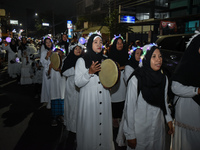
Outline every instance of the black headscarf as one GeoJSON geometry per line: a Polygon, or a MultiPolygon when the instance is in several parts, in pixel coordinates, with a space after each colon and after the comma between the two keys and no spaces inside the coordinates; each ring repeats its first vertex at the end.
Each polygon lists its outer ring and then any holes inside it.
{"type": "Polygon", "coordinates": [[[76,62],[78,59],[78,58],[82,57],[83,53],[83,48],[79,46],[82,50],[82,54],[80,56],[76,56],[74,53],[75,48],[78,46],[78,45],[74,47],[70,52],[67,57],[64,61],[63,67],[62,68],[61,73],[65,72],[66,70],[72,67],[75,67],[76,62]]]}
{"type": "Polygon", "coordinates": [[[65,33],[62,33],[61,40],[57,45],[59,45],[62,49],[64,45],[65,53],[66,51],[66,57],[68,54],[68,50],[69,42],[67,41],[63,41],[62,37],[64,36],[62,35],[66,35],[67,37],[67,33],[63,32],[65,33]]]}
{"type": "MultiPolygon", "coordinates": [[[[139,47],[138,49],[137,47],[136,51],[135,49],[131,55],[131,58],[129,59],[128,64],[129,65],[134,69],[136,69],[138,67],[139,63],[140,62],[135,59],[135,54],[137,50],[140,49],[142,51],[139,47]]],[[[142,53],[141,51],[141,56],[142,54],[142,53]]]]}
{"type": "MultiPolygon", "coordinates": [[[[89,38],[88,40],[87,47],[86,46],[87,52],[84,54],[83,59],[85,60],[85,64],[86,68],[90,68],[90,67],[92,63],[92,61],[96,62],[97,60],[100,64],[102,60],[102,59],[106,58],[103,56],[103,50],[99,53],[94,52],[92,48],[92,44],[95,37],[97,36],[101,38],[102,40],[102,37],[100,35],[96,34],[92,34],[89,38]]],[[[94,73],[98,75],[98,72],[94,73]]]]}
{"type": "Polygon", "coordinates": [[[156,48],[157,49],[159,48],[155,46],[152,46],[150,50],[147,50],[147,52],[145,56],[142,61],[143,66],[136,69],[129,78],[127,83],[134,74],[138,80],[138,85],[139,85],[144,99],[148,104],[161,108],[161,109],[165,115],[166,114],[165,99],[165,91],[166,79],[165,75],[161,72],[161,69],[157,71],[155,71],[151,68],[151,64],[150,63],[152,55],[156,48]]]}
{"type": "Polygon", "coordinates": [[[49,50],[48,51],[53,49],[53,43],[51,39],[52,38],[45,38],[44,41],[44,45],[45,49],[49,50]],[[46,44],[47,39],[49,39],[52,44],[51,48],[47,47],[46,44]]]}
{"type": "Polygon", "coordinates": [[[12,51],[16,53],[17,52],[18,52],[17,48],[17,44],[15,39],[12,39],[10,43],[10,47],[12,50],[12,51]],[[12,41],[16,42],[15,43],[13,46],[12,41]]]}
{"type": "MultiPolygon", "coordinates": [[[[200,45],[200,34],[199,34],[191,40],[183,55],[183,56],[178,65],[172,77],[173,82],[174,81],[176,81],[186,86],[189,86],[200,87],[200,55],[198,51],[199,51],[200,45]]],[[[193,97],[193,98],[200,106],[200,95],[196,95],[198,96],[193,97]]]]}
{"type": "Polygon", "coordinates": [[[22,40],[21,44],[18,49],[22,51],[22,54],[25,49],[26,51],[28,44],[27,46],[27,42],[25,43],[23,43],[23,39],[27,39],[26,40],[28,39],[26,37],[22,37],[21,42],[22,40]]]}
{"type": "Polygon", "coordinates": [[[111,46],[110,51],[108,55],[108,59],[109,58],[116,62],[121,66],[125,66],[128,62],[128,50],[125,45],[123,42],[123,45],[123,49],[119,51],[118,49],[117,51],[116,44],[117,46],[117,41],[120,39],[123,41],[121,37],[117,38],[116,38],[111,46]]]}

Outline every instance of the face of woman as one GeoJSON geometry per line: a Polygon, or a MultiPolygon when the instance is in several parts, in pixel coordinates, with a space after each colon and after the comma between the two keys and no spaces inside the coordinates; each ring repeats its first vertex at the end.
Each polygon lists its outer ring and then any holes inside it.
{"type": "Polygon", "coordinates": [[[64,34],[62,37],[63,42],[64,41],[67,41],[67,35],[64,34]]]}
{"type": "Polygon", "coordinates": [[[80,56],[82,52],[82,49],[78,46],[76,46],[74,50],[74,54],[77,56],[80,56]]]}
{"type": "Polygon", "coordinates": [[[48,48],[51,48],[52,44],[50,40],[51,39],[46,39],[46,42],[45,43],[48,48]]]}
{"type": "Polygon", "coordinates": [[[94,52],[99,53],[102,51],[102,47],[103,43],[101,38],[100,37],[96,37],[93,41],[92,46],[92,48],[94,52]]]}
{"type": "Polygon", "coordinates": [[[116,46],[116,49],[119,51],[123,49],[123,43],[122,39],[118,39],[116,46]]]}
{"type": "Polygon", "coordinates": [[[155,71],[161,70],[160,69],[162,65],[162,56],[159,49],[155,49],[155,50],[152,55],[151,58],[150,65],[151,63],[151,68],[155,71]]]}
{"type": "Polygon", "coordinates": [[[140,61],[140,58],[142,50],[141,49],[137,49],[135,53],[135,59],[136,61],[140,61]]]}

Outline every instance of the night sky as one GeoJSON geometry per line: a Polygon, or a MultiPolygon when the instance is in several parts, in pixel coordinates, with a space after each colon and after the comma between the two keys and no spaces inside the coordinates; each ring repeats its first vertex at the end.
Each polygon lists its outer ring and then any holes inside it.
{"type": "Polygon", "coordinates": [[[44,12],[48,10],[50,10],[54,11],[55,14],[61,14],[65,16],[70,18],[72,15],[73,17],[76,11],[76,6],[75,4],[77,0],[0,0],[0,9],[5,9],[7,14],[9,11],[11,15],[11,19],[16,19],[20,21],[24,19],[26,16],[26,9],[34,9],[36,13],[37,12],[44,12]]]}

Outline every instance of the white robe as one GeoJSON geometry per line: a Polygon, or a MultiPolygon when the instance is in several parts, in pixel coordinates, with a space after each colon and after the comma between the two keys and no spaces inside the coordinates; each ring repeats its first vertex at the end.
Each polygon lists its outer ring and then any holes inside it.
{"type": "Polygon", "coordinates": [[[118,82],[111,88],[111,99],[112,103],[121,102],[125,101],[126,93],[126,86],[124,80],[124,70],[123,70],[118,73],[120,73],[120,77],[118,82]]]}
{"type": "Polygon", "coordinates": [[[80,92],[78,104],[78,108],[77,129],[77,150],[113,150],[114,148],[113,138],[112,125],[111,99],[109,91],[103,87],[99,80],[99,78],[96,74],[91,75],[87,72],[89,71],[85,66],[85,62],[83,58],[79,58],[77,61],[75,68],[75,83],[79,88],[80,86],[80,92]]]}
{"type": "Polygon", "coordinates": [[[198,94],[198,90],[196,91],[195,92],[196,87],[190,86],[185,86],[181,84],[178,82],[173,81],[172,84],[172,91],[177,95],[174,99],[177,100],[177,96],[181,96],[180,97],[176,105],[175,110],[175,131],[173,141],[173,150],[199,150],[200,148],[200,106],[191,98],[198,94]]]}
{"type": "Polygon", "coordinates": [[[74,67],[72,67],[63,72],[63,76],[67,77],[66,83],[65,94],[65,102],[64,100],[65,105],[64,110],[64,123],[68,131],[70,131],[76,133],[77,111],[77,107],[79,94],[79,90],[80,90],[75,84],[74,78],[75,76],[75,71],[74,67]]]}
{"type": "Polygon", "coordinates": [[[60,99],[64,99],[65,91],[65,77],[61,76],[61,73],[59,71],[55,71],[52,67],[50,74],[50,98],[51,100],[60,99]]]}
{"type": "Polygon", "coordinates": [[[134,67],[133,69],[130,65],[126,65],[124,71],[125,69],[124,76],[124,80],[127,85],[127,81],[132,73],[133,73],[134,69],[134,67]]]}
{"type": "MultiPolygon", "coordinates": [[[[151,105],[146,102],[143,98],[141,92],[140,93],[138,97],[137,88],[137,79],[134,75],[130,80],[127,89],[127,93],[124,111],[124,121],[123,128],[125,136],[127,140],[136,138],[137,140],[136,150],[164,150],[165,148],[165,123],[163,113],[161,109],[157,107],[151,105]]],[[[167,92],[168,82],[166,79],[165,96],[165,102],[167,113],[165,116],[165,118],[167,122],[172,121],[172,119],[169,112],[167,101],[167,92]]],[[[131,150],[132,149],[128,146],[127,145],[127,150],[131,150]]]]}
{"type": "Polygon", "coordinates": [[[47,71],[50,63],[50,57],[47,61],[45,58],[47,54],[48,50],[44,48],[44,47],[43,45],[41,49],[43,49],[41,54],[40,61],[43,67],[43,73],[42,82],[41,97],[41,103],[42,103],[46,102],[47,104],[47,108],[50,109],[51,107],[50,92],[50,80],[47,75],[47,71]]]}

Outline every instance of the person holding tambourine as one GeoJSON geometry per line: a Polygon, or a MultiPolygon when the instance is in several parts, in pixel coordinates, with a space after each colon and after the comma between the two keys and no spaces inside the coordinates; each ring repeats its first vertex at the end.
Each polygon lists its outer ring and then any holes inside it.
{"type": "Polygon", "coordinates": [[[99,76],[99,72],[101,69],[101,63],[104,59],[102,49],[103,43],[101,35],[98,31],[89,36],[87,44],[87,51],[84,56],[78,59],[76,63],[75,70],[75,84],[80,88],[80,92],[78,104],[77,125],[77,150],[87,150],[102,149],[113,150],[114,148],[113,136],[112,127],[112,118],[111,103],[111,99],[110,94],[108,89],[104,88],[100,81],[99,76]]]}

